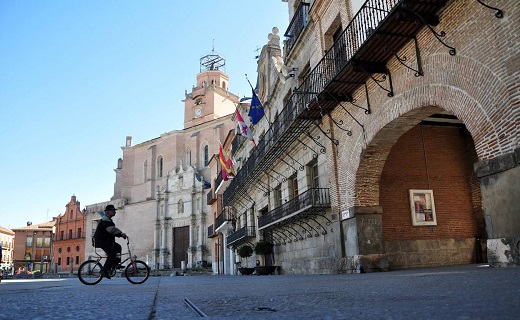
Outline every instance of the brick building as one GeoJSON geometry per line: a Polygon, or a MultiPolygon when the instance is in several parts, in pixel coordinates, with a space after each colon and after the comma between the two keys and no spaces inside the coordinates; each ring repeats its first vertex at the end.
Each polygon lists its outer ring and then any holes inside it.
{"type": "Polygon", "coordinates": [[[66,208],[65,212],[56,218],[55,231],[55,239],[53,243],[53,258],[55,271],[59,272],[70,271],[77,271],[85,255],[86,233],[86,216],[80,209],[80,203],[73,194],[66,208]]]}
{"type": "MultiPolygon", "coordinates": [[[[212,260],[212,251],[208,249],[207,227],[209,222],[207,218],[208,210],[206,196],[210,183],[209,163],[214,154],[218,153],[219,142],[224,140],[234,125],[231,117],[239,100],[237,96],[228,91],[229,78],[224,72],[225,59],[213,52],[200,59],[201,70],[191,91],[185,93],[184,106],[184,128],[162,134],[158,137],[132,146],[132,137],[127,137],[122,159],[118,161],[114,191],[114,197],[108,202],[86,206],[88,228],[94,230],[100,212],[107,203],[113,204],[119,209],[114,219],[116,225],[130,236],[133,253],[146,262],[154,269],[165,270],[181,267],[183,262],[187,268],[201,266],[212,260]]],[[[95,254],[88,243],[85,256],[95,254]]]]}
{"type": "Polygon", "coordinates": [[[46,223],[34,224],[28,221],[27,226],[13,229],[14,235],[13,263],[14,271],[23,270],[26,272],[30,272],[39,271],[43,273],[51,272],[53,231],[55,223],[55,221],[45,222],[46,223]]]}
{"type": "Polygon", "coordinates": [[[354,16],[349,1],[289,1],[289,23],[282,53],[277,28],[273,31],[259,58],[257,92],[264,104],[266,117],[252,129],[259,146],[255,150],[246,142],[234,151],[234,157],[242,158],[237,175],[224,191],[222,210],[232,212],[229,221],[235,221],[238,236],[228,235],[230,263],[236,249],[263,239],[275,243],[274,261],[265,261],[280,266],[284,273],[323,273],[356,272],[489,261],[492,266],[518,265],[520,259],[516,247],[520,236],[519,209],[514,200],[520,196],[519,173],[519,120],[520,40],[520,8],[515,1],[507,0],[485,6],[481,2],[461,0],[444,1],[368,0],[354,16]]]}

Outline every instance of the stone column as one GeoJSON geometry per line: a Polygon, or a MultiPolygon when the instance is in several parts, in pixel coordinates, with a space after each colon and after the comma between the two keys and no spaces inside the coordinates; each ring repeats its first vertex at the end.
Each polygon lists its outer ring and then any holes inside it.
{"type": "Polygon", "coordinates": [[[382,207],[378,206],[370,206],[368,207],[351,207],[348,211],[348,218],[342,221],[342,226],[345,237],[344,238],[346,265],[347,270],[357,272],[384,271],[388,270],[388,261],[384,253],[384,245],[382,225],[382,207]]]}
{"type": "Polygon", "coordinates": [[[474,167],[477,177],[479,178],[482,196],[482,200],[488,238],[487,243],[487,255],[490,266],[500,267],[501,266],[516,266],[520,265],[520,148],[517,148],[514,152],[476,163],[474,167]]]}

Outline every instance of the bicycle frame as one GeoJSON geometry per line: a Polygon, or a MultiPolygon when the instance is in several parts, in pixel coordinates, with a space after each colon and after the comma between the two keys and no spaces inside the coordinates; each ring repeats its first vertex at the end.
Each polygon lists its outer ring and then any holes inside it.
{"type": "MultiPolygon", "coordinates": [[[[127,253],[121,253],[121,257],[128,256],[127,258],[120,262],[111,270],[107,270],[109,273],[108,278],[114,277],[118,269],[124,269],[123,274],[130,283],[135,284],[142,284],[147,280],[150,274],[150,269],[145,262],[137,259],[137,257],[132,255],[129,243],[131,242],[127,236],[127,253]],[[125,266],[122,265],[128,261],[131,261],[125,266]]],[[[98,283],[102,280],[103,276],[101,260],[107,258],[107,255],[99,254],[96,247],[94,251],[97,257],[90,258],[81,264],[78,271],[78,277],[81,282],[86,285],[94,285],[98,283]]]]}

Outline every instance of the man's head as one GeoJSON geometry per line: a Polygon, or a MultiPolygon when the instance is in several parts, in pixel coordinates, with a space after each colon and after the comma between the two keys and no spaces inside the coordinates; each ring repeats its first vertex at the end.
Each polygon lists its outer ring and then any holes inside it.
{"type": "Polygon", "coordinates": [[[113,217],[116,213],[116,208],[112,205],[107,205],[105,208],[105,214],[109,215],[107,216],[113,217]]]}

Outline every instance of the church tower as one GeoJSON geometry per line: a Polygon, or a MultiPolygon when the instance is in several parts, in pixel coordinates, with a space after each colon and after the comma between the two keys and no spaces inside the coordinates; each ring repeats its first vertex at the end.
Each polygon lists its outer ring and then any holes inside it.
{"type": "Polygon", "coordinates": [[[204,56],[200,60],[200,72],[197,76],[197,81],[191,92],[185,92],[185,100],[183,100],[185,104],[184,117],[184,128],[188,128],[229,114],[233,113],[236,105],[240,98],[228,91],[229,78],[225,71],[225,58],[213,51],[209,54],[204,56]]]}

